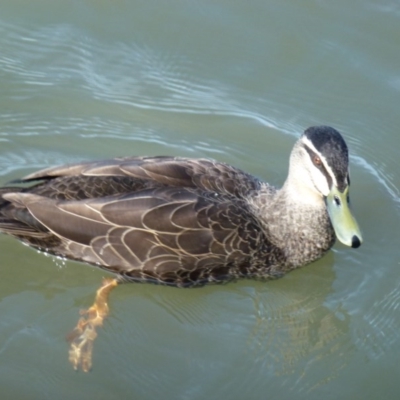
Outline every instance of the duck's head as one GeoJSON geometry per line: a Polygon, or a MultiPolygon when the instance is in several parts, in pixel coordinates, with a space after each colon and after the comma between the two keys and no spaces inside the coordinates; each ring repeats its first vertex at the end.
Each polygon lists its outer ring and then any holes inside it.
{"type": "Polygon", "coordinates": [[[340,133],[336,130],[327,126],[315,126],[307,129],[295,145],[290,160],[289,181],[296,187],[298,196],[304,201],[323,201],[326,205],[329,216],[337,238],[344,244],[355,248],[359,247],[363,241],[358,225],[349,208],[349,188],[350,184],[348,160],[348,148],[340,133]]]}

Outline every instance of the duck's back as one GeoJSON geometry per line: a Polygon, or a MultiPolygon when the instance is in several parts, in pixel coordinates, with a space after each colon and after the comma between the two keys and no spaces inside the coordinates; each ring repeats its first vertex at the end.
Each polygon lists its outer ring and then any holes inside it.
{"type": "Polygon", "coordinates": [[[279,250],[270,246],[247,200],[248,196],[258,191],[261,184],[256,178],[228,165],[207,160],[195,160],[164,157],[118,159],[53,168],[29,175],[22,182],[40,182],[28,188],[3,188],[0,206],[0,230],[14,236],[35,247],[54,254],[95,264],[128,279],[138,281],[150,281],[181,286],[199,285],[211,281],[219,282],[242,276],[268,276],[271,266],[276,266],[281,255],[279,250]]]}

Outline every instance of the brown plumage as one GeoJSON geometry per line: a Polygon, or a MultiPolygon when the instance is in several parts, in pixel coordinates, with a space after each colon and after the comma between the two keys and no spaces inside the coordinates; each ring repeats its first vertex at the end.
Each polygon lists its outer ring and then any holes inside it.
{"type": "MultiPolygon", "coordinates": [[[[0,229],[43,251],[73,259],[85,261],[119,274],[120,278],[135,281],[147,281],[179,286],[201,285],[210,281],[219,282],[242,276],[274,277],[276,272],[269,273],[269,266],[282,256],[280,251],[270,246],[256,217],[246,199],[261,190],[262,183],[253,177],[225,164],[200,159],[196,160],[162,157],[129,158],[74,165],[46,170],[30,175],[20,182],[26,183],[41,180],[39,184],[22,190],[13,188],[3,189],[3,199],[9,201],[1,206],[0,229]]],[[[275,192],[272,188],[265,186],[266,194],[275,192]]]]}
{"type": "Polygon", "coordinates": [[[291,154],[289,175],[282,189],[278,190],[252,176],[224,163],[202,159],[190,159],[171,157],[136,157],[75,164],[47,169],[31,174],[18,182],[30,187],[5,187],[0,189],[0,231],[13,236],[33,247],[52,254],[93,264],[116,274],[117,279],[105,282],[98,292],[94,306],[89,309],[87,317],[80,320],[72,335],[70,359],[75,368],[90,369],[92,344],[96,335],[95,330],[107,314],[107,294],[118,283],[124,281],[151,282],[183,287],[199,286],[211,282],[219,283],[242,277],[275,278],[290,270],[308,263],[322,256],[336,241],[332,223],[340,240],[356,248],[362,243],[358,227],[348,211],[348,156],[346,144],[338,132],[328,127],[315,127],[308,129],[296,144],[291,154]]]}

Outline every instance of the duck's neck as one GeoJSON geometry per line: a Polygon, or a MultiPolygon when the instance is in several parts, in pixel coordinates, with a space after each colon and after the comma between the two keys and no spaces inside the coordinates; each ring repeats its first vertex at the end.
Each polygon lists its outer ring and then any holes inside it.
{"type": "Polygon", "coordinates": [[[259,218],[263,223],[263,227],[266,233],[268,239],[272,244],[281,249],[285,255],[288,267],[292,268],[309,263],[319,258],[333,245],[335,238],[323,198],[300,185],[297,184],[298,180],[290,179],[290,175],[281,190],[279,190],[267,201],[259,201],[259,218]]]}

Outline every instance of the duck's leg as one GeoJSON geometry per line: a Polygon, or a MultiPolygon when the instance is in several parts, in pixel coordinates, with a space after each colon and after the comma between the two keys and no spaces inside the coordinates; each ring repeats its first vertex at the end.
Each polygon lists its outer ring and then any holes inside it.
{"type": "Polygon", "coordinates": [[[102,285],[97,291],[94,303],[88,310],[81,311],[82,316],[79,320],[77,325],[66,340],[70,341],[69,359],[75,369],[81,368],[84,372],[88,372],[91,368],[92,364],[92,357],[93,343],[96,337],[97,337],[96,328],[102,325],[104,318],[109,314],[109,308],[107,302],[108,296],[111,290],[118,285],[117,279],[104,279],[102,285]]]}

